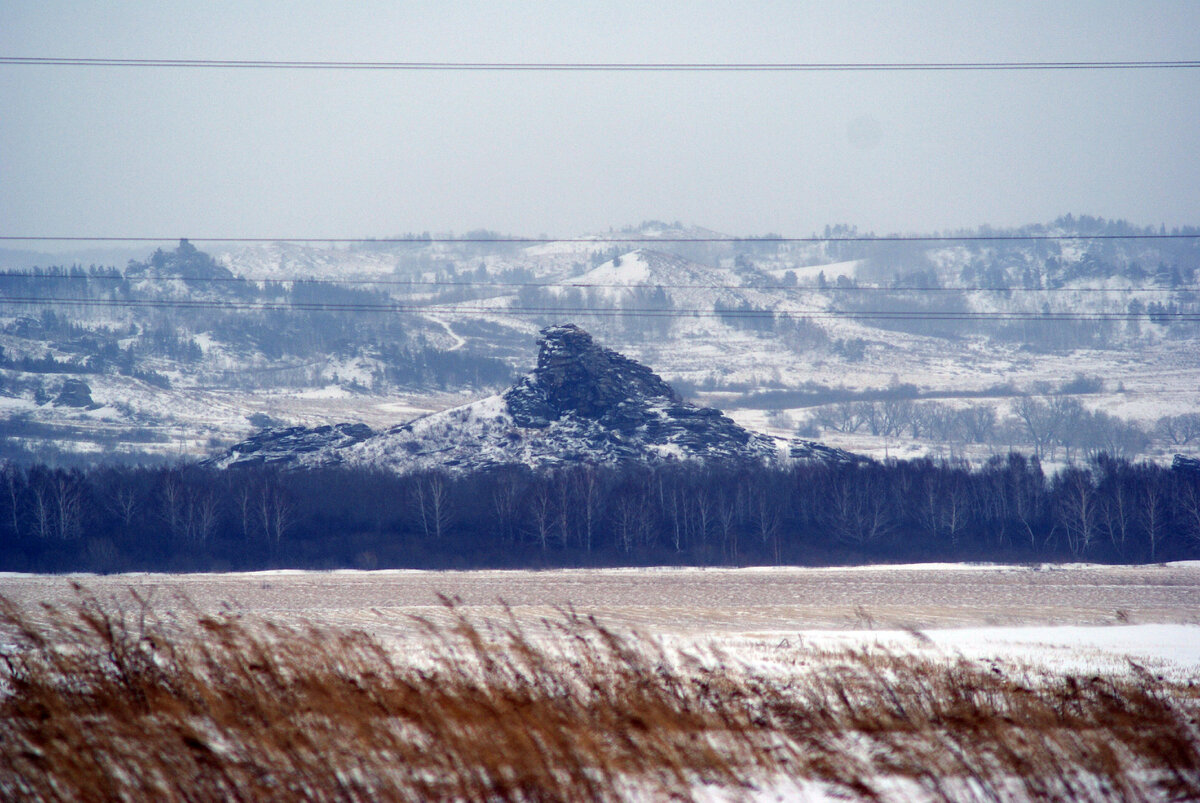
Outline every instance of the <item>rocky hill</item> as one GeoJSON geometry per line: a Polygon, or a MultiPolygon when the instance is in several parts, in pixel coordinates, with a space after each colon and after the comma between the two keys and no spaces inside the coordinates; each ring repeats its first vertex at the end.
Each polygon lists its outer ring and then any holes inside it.
{"type": "Polygon", "coordinates": [[[774,460],[780,452],[772,439],[743,429],[716,409],[690,405],[649,368],[597,344],[587,331],[570,324],[544,328],[540,334],[537,367],[502,394],[414,420],[378,434],[363,425],[265,430],[209,462],[222,467],[271,463],[291,467],[349,464],[373,465],[400,472],[422,469],[443,469],[456,474],[510,465],[523,465],[539,469],[571,464],[658,463],[693,460],[738,464],[774,460]]]}

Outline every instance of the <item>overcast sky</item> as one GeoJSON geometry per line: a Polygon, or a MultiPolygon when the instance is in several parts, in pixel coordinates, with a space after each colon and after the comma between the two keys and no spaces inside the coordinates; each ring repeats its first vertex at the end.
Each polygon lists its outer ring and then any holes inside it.
{"type": "MultiPolygon", "coordinates": [[[[1042,222],[1070,211],[1157,225],[1200,224],[1200,70],[899,73],[510,73],[127,69],[0,66],[0,233],[9,235],[354,237],[486,228],[521,234],[575,235],[654,218],[694,223],[732,234],[773,232],[802,235],[840,221],[879,233],[1042,222]]],[[[1200,58],[1200,3],[1196,2],[681,2],[228,2],[62,2],[6,0],[0,4],[0,56],[399,61],[742,62],[827,62],[1175,60],[1200,58]]]]}

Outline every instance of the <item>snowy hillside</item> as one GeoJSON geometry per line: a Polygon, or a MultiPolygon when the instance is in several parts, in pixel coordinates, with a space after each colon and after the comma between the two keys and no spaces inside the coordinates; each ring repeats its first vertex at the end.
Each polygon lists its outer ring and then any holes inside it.
{"type": "MultiPolygon", "coordinates": [[[[1200,298],[1196,292],[1200,253],[1194,240],[1088,239],[942,242],[862,241],[853,227],[832,227],[823,242],[732,240],[693,226],[649,222],[638,227],[559,242],[518,243],[494,235],[341,245],[261,243],[206,253],[187,243],[121,268],[73,265],[0,275],[0,409],[4,418],[3,454],[23,460],[33,455],[196,457],[245,437],[258,428],[362,422],[381,432],[427,412],[453,407],[500,392],[532,361],[537,330],[573,320],[608,345],[655,369],[688,398],[722,408],[741,425],[779,437],[806,436],[878,456],[959,456],[979,461],[1013,447],[1057,460],[1078,459],[1102,442],[1126,454],[1169,460],[1174,452],[1196,453],[1200,435],[1159,421],[1194,415],[1200,407],[1200,298]],[[1067,433],[1041,439],[1032,424],[1030,398],[1049,410],[1067,433]],[[69,378],[87,383],[93,403],[80,407],[53,403],[69,378]]],[[[1145,233],[1121,222],[1069,217],[1005,234],[1083,237],[1145,233]]]]}
{"type": "Polygon", "coordinates": [[[596,344],[588,333],[571,325],[546,328],[540,335],[537,368],[502,394],[420,418],[378,434],[344,424],[333,428],[268,430],[236,446],[211,462],[220,467],[268,464],[285,466],[366,465],[402,472],[432,469],[468,473],[504,466],[525,466],[542,469],[563,465],[600,465],[633,462],[652,465],[664,462],[693,460],[714,463],[749,463],[775,460],[779,451],[771,439],[749,433],[713,409],[696,407],[681,401],[673,390],[649,369],[596,344]]]}

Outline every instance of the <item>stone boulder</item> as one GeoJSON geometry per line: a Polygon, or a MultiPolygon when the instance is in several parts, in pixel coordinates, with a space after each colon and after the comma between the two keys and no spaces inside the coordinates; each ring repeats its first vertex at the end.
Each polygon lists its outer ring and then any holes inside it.
{"type": "Polygon", "coordinates": [[[98,406],[91,397],[91,389],[89,385],[81,380],[75,379],[66,379],[59,393],[52,402],[54,406],[61,406],[83,408],[94,408],[98,406]]]}

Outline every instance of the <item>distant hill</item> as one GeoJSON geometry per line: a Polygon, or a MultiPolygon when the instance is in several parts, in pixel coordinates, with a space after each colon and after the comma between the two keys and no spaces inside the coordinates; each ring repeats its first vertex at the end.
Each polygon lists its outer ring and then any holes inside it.
{"type": "Polygon", "coordinates": [[[289,467],[364,464],[400,472],[428,470],[469,473],[507,466],[525,466],[541,469],[578,465],[606,465],[632,462],[650,465],[678,461],[723,464],[759,464],[777,459],[779,451],[772,439],[746,431],[716,410],[682,402],[674,390],[651,370],[595,343],[589,332],[570,324],[545,328],[540,334],[537,367],[502,394],[417,419],[379,434],[345,425],[330,428],[267,430],[235,446],[210,463],[222,467],[270,464],[289,467]]]}
{"type": "Polygon", "coordinates": [[[849,224],[827,227],[824,242],[784,242],[769,236],[733,240],[703,228],[659,221],[560,242],[515,243],[498,234],[326,247],[316,243],[258,243],[210,250],[185,242],[128,260],[43,262],[38,255],[8,252],[10,269],[0,276],[0,458],[76,461],[197,458],[253,434],[255,416],[267,416],[285,429],[360,421],[382,432],[423,413],[454,407],[500,392],[535,358],[535,333],[564,320],[577,321],[599,340],[655,370],[686,398],[723,408],[739,425],[780,437],[821,438],[836,446],[879,456],[953,456],[979,461],[1012,447],[1063,459],[1084,456],[1101,445],[1162,460],[1195,447],[1179,426],[1158,427],[1159,420],[1200,411],[1200,238],[1150,238],[1170,231],[1097,218],[1065,216],[1045,225],[951,233],[973,237],[1083,237],[1056,239],[876,242],[849,224]],[[1054,412],[1054,436],[1036,432],[1016,403],[1027,396],[1054,412]],[[71,378],[87,382],[95,405],[73,407],[51,404],[71,378]],[[900,411],[882,408],[890,400],[910,403],[900,411]]]}

